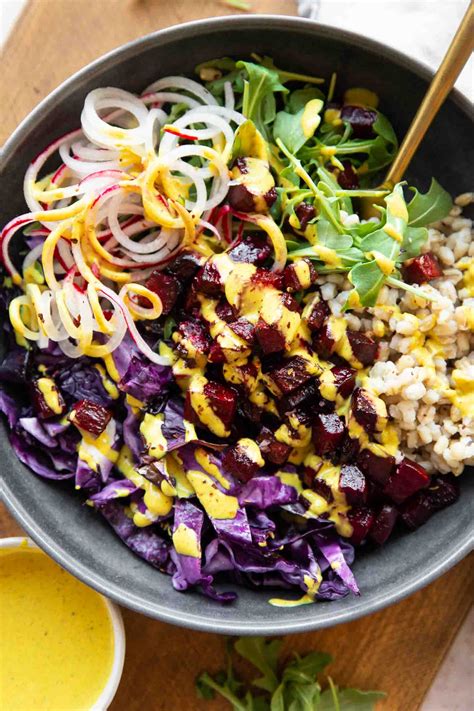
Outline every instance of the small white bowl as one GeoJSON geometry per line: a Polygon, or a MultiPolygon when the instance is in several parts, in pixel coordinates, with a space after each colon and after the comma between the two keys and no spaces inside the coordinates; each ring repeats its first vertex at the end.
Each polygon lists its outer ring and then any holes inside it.
{"type": "MultiPolygon", "coordinates": [[[[120,682],[123,669],[125,653],[125,632],[121,612],[119,608],[107,598],[98,593],[94,593],[102,598],[106,606],[112,625],[114,641],[114,654],[112,668],[108,680],[99,697],[90,709],[90,711],[106,711],[114,697],[120,682]]],[[[0,548],[16,548],[23,546],[40,550],[30,538],[26,537],[11,537],[7,538],[0,538],[0,548]]]]}

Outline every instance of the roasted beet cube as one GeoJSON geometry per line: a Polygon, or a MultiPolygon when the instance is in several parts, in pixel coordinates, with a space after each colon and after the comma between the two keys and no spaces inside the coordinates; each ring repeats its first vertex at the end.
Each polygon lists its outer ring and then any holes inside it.
{"type": "Polygon", "coordinates": [[[404,456],[401,462],[397,465],[395,470],[391,475],[384,489],[384,493],[396,503],[401,503],[418,491],[428,486],[430,481],[430,477],[422,465],[404,456]]]}
{"type": "Polygon", "coordinates": [[[269,325],[260,318],[255,327],[255,334],[260,345],[260,346],[265,354],[274,353],[278,352],[284,349],[285,345],[285,341],[284,337],[281,333],[275,326],[269,325]]]}
{"type": "Polygon", "coordinates": [[[355,377],[356,371],[350,368],[335,366],[331,371],[334,378],[334,382],[338,393],[344,399],[349,397],[353,391],[355,386],[355,377]]]}
{"type": "Polygon", "coordinates": [[[439,476],[431,480],[427,493],[432,506],[436,510],[440,510],[454,503],[459,497],[459,487],[457,482],[454,478],[446,476],[439,476]]]}
{"type": "Polygon", "coordinates": [[[277,406],[280,413],[285,413],[298,407],[306,408],[309,405],[312,409],[315,405],[315,400],[319,398],[319,394],[317,382],[314,379],[305,383],[296,390],[289,394],[282,397],[278,400],[277,406]]]}
{"type": "Polygon", "coordinates": [[[368,535],[374,520],[374,514],[371,509],[364,507],[352,508],[348,513],[348,518],[353,530],[350,540],[354,545],[358,545],[367,538],[368,535]]]}
{"type": "Polygon", "coordinates": [[[311,261],[305,257],[297,260],[285,268],[283,275],[285,288],[290,292],[295,292],[308,289],[316,280],[317,276],[317,273],[311,261]]]}
{"type": "Polygon", "coordinates": [[[210,347],[210,342],[208,334],[204,326],[200,321],[194,320],[187,320],[180,323],[178,327],[178,331],[180,338],[178,349],[183,356],[193,358],[195,354],[194,351],[199,355],[208,355],[210,347]]]}
{"type": "Polygon", "coordinates": [[[355,464],[344,464],[341,468],[339,483],[339,490],[344,494],[349,505],[361,505],[366,503],[367,495],[367,485],[365,477],[361,470],[355,464]]]}
{"type": "Polygon", "coordinates": [[[292,392],[312,378],[308,362],[300,356],[296,356],[282,362],[281,366],[271,371],[270,376],[280,390],[284,394],[288,394],[292,392]]]}
{"type": "MultiPolygon", "coordinates": [[[[237,404],[237,399],[236,392],[232,389],[219,383],[212,381],[208,381],[204,386],[203,393],[210,407],[228,430],[236,414],[237,404]]],[[[194,410],[191,403],[191,399],[189,390],[186,395],[184,414],[186,419],[196,424],[200,420],[199,413],[194,410]]]]}
{"type": "Polygon", "coordinates": [[[199,271],[195,277],[194,284],[196,289],[201,292],[211,296],[216,296],[220,294],[222,290],[222,283],[220,274],[215,264],[208,261],[199,271]]]}
{"type": "MultiPolygon", "coordinates": [[[[304,311],[304,318],[309,327],[313,331],[319,331],[323,325],[330,313],[329,306],[320,297],[318,301],[313,301],[311,308],[308,315],[304,311]]],[[[332,348],[334,345],[333,341],[332,348]]]]}
{"type": "Polygon", "coordinates": [[[297,300],[289,293],[282,293],[281,296],[281,301],[284,307],[291,311],[296,312],[301,312],[301,307],[297,300]]]}
{"type": "Polygon", "coordinates": [[[359,181],[358,176],[354,169],[352,165],[349,161],[343,161],[344,170],[340,171],[337,177],[338,182],[341,187],[345,190],[356,190],[359,186],[359,181]]]}
{"type": "Polygon", "coordinates": [[[255,328],[253,324],[249,321],[244,318],[241,318],[229,324],[230,328],[241,338],[251,345],[254,341],[255,337],[255,328]]]}
{"type": "Polygon", "coordinates": [[[300,228],[303,232],[311,220],[315,218],[316,214],[315,207],[311,204],[305,201],[301,201],[297,206],[295,210],[296,215],[300,223],[300,228]]]}
{"type": "Polygon", "coordinates": [[[174,276],[158,271],[154,271],[146,281],[145,286],[151,291],[157,294],[162,302],[163,312],[165,315],[169,314],[177,300],[180,290],[180,286],[178,280],[174,276]]]}
{"type": "Polygon", "coordinates": [[[315,352],[321,357],[325,359],[329,358],[334,351],[336,343],[328,326],[324,325],[320,329],[313,334],[312,343],[315,352]]]}
{"type": "Polygon", "coordinates": [[[334,452],[342,442],[345,432],[345,427],[342,419],[336,413],[318,413],[313,422],[312,433],[312,437],[316,454],[321,456],[334,452]]]}
{"type": "MultiPolygon", "coordinates": [[[[331,489],[329,485],[322,479],[318,477],[316,473],[312,481],[311,487],[314,491],[325,499],[330,504],[333,500],[333,494],[331,489]]],[[[304,470],[309,469],[307,466],[304,470]]]]}
{"type": "Polygon", "coordinates": [[[349,123],[352,129],[352,134],[354,138],[370,138],[374,135],[372,128],[377,118],[377,112],[373,110],[358,106],[346,105],[342,107],[341,114],[341,119],[349,123]]]}
{"type": "Polygon", "coordinates": [[[252,281],[261,285],[272,287],[281,291],[284,287],[284,282],[283,275],[275,272],[270,271],[266,269],[258,267],[255,274],[252,276],[252,281]]]}
{"type": "Polygon", "coordinates": [[[343,439],[341,444],[336,453],[336,455],[333,455],[333,461],[336,457],[339,463],[353,463],[359,451],[359,444],[358,440],[350,437],[348,432],[346,432],[343,439]]]}
{"type": "Polygon", "coordinates": [[[236,320],[236,315],[232,306],[226,301],[220,301],[216,307],[216,313],[219,318],[229,324],[236,320]]]}
{"type": "Polygon", "coordinates": [[[239,397],[238,404],[238,411],[241,416],[249,421],[254,424],[260,424],[262,417],[262,410],[256,405],[248,400],[249,399],[239,397]]]}
{"type": "Polygon", "coordinates": [[[354,331],[348,329],[347,332],[348,339],[353,353],[356,359],[365,366],[373,364],[376,360],[378,349],[378,343],[368,336],[360,332],[354,331]]]}
{"type": "Polygon", "coordinates": [[[410,284],[421,284],[440,277],[442,276],[442,270],[438,261],[435,255],[431,253],[425,253],[405,262],[402,267],[402,274],[405,281],[410,284]]]}
{"type": "Polygon", "coordinates": [[[257,265],[261,265],[271,256],[272,250],[265,236],[258,234],[247,234],[238,243],[228,249],[227,253],[232,260],[236,262],[243,262],[257,265]]]}
{"type": "Polygon", "coordinates": [[[291,447],[277,440],[269,428],[263,427],[257,439],[258,444],[263,457],[269,462],[276,465],[281,465],[286,462],[291,452],[291,447]]]}
{"type": "Polygon", "coordinates": [[[111,412],[104,407],[94,402],[87,400],[81,400],[75,404],[70,415],[70,420],[79,428],[89,433],[95,438],[99,436],[106,428],[112,416],[111,412]]]}
{"type": "Polygon", "coordinates": [[[394,457],[389,455],[383,456],[376,455],[368,449],[364,449],[359,452],[356,460],[357,464],[367,477],[380,486],[385,486],[392,472],[395,465],[395,461],[394,457]]]}
{"type": "Polygon", "coordinates": [[[371,435],[375,430],[377,425],[377,412],[373,402],[367,392],[360,388],[356,388],[352,396],[351,402],[352,412],[357,422],[371,435]]]}
{"type": "Polygon", "coordinates": [[[416,494],[405,501],[399,506],[399,510],[400,516],[404,524],[411,530],[415,530],[426,522],[431,517],[434,512],[434,509],[426,492],[425,491],[421,491],[416,494]]]}
{"type": "Polygon", "coordinates": [[[277,197],[274,180],[266,161],[258,158],[248,157],[240,157],[235,160],[231,170],[231,174],[234,182],[229,188],[227,200],[236,211],[266,213],[274,203],[277,197]]]}
{"type": "Polygon", "coordinates": [[[256,474],[259,469],[259,464],[250,457],[244,447],[243,447],[238,443],[232,446],[231,446],[226,449],[222,462],[224,470],[236,477],[240,482],[247,482],[256,474]]]}
{"type": "Polygon", "coordinates": [[[33,380],[31,389],[33,405],[40,419],[47,419],[59,416],[63,414],[66,406],[63,398],[53,379],[48,377],[42,377],[33,380]]]}
{"type": "Polygon", "coordinates": [[[203,261],[203,257],[195,252],[185,251],[179,253],[167,267],[166,272],[175,276],[181,285],[183,285],[195,276],[203,261]]]}
{"type": "Polygon", "coordinates": [[[394,528],[398,516],[398,512],[395,507],[389,504],[385,504],[376,516],[374,521],[370,530],[370,538],[379,545],[384,544],[391,534],[394,528]]]}
{"type": "Polygon", "coordinates": [[[226,362],[225,354],[221,347],[218,343],[214,341],[211,344],[208,356],[209,363],[222,363],[226,362]]]}

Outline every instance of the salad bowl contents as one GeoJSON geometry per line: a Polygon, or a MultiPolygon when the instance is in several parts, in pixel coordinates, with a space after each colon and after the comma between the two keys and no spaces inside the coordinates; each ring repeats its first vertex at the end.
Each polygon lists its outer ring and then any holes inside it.
{"type": "Polygon", "coordinates": [[[474,362],[473,358],[474,254],[470,220],[461,216],[473,194],[462,194],[454,201],[435,179],[426,195],[398,183],[391,191],[373,187],[397,151],[397,136],[370,86],[339,92],[337,76],[321,78],[286,71],[267,57],[253,55],[252,62],[223,58],[197,65],[195,79],[175,75],[155,80],[140,96],[112,86],[92,90],[84,100],[80,128],[54,141],[32,162],[25,175],[24,192],[29,211],[4,226],[1,246],[5,275],[0,296],[8,313],[8,348],[0,370],[0,406],[8,420],[11,444],[20,460],[42,478],[68,481],[134,553],[170,577],[176,591],[195,589],[219,603],[231,603],[237,594],[221,581],[252,588],[268,587],[270,604],[288,607],[360,594],[351,566],[359,550],[384,545],[393,534],[412,532],[459,497],[456,477],[474,460],[474,362]],[[384,205],[367,221],[357,210],[361,197],[384,205]]]}

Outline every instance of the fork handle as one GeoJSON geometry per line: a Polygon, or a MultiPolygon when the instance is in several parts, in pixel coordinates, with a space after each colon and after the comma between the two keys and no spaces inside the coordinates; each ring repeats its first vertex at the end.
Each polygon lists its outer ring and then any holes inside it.
{"type": "Polygon", "coordinates": [[[386,177],[384,184],[392,186],[401,180],[419,145],[444,101],[453,87],[458,76],[474,49],[474,4],[471,2],[440,66],[412,122],[386,177]]]}

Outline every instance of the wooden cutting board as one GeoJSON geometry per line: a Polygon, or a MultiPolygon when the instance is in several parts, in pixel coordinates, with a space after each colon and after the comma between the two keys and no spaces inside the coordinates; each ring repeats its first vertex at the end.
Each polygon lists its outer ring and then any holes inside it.
{"type": "MultiPolygon", "coordinates": [[[[472,602],[473,570],[472,561],[465,560],[439,580],[401,603],[366,618],[328,630],[285,637],[285,650],[302,652],[314,649],[329,652],[335,659],[329,671],[339,685],[384,690],[390,695],[381,706],[385,711],[417,711],[422,700],[472,602]]],[[[213,0],[30,0],[3,52],[0,82],[0,144],[35,104],[73,72],[110,49],[157,29],[189,20],[233,13],[224,4],[213,0]]],[[[123,678],[117,695],[111,707],[111,711],[192,711],[225,709],[225,704],[219,700],[206,704],[195,699],[194,678],[203,669],[214,671],[222,667],[224,656],[224,638],[213,634],[192,632],[152,620],[127,610],[123,610],[127,636],[127,651],[123,678]]],[[[253,11],[287,14],[295,14],[295,3],[291,0],[253,0],[253,11]]],[[[22,535],[22,531],[4,508],[0,506],[0,536],[22,535]]]]}

